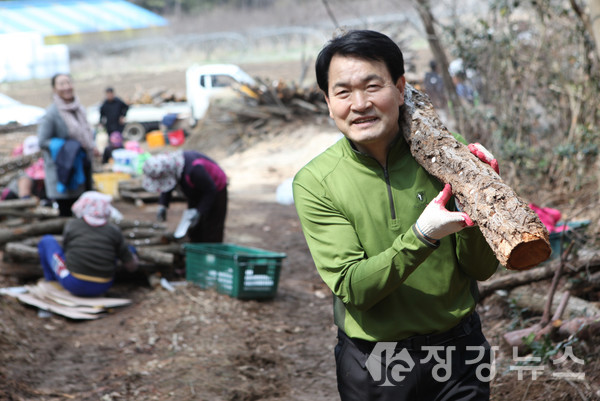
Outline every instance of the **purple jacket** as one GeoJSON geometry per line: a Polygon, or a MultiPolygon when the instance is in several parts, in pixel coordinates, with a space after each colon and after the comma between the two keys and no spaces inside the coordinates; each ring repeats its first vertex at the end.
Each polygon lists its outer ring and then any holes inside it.
{"type": "MultiPolygon", "coordinates": [[[[224,171],[219,167],[217,163],[208,157],[196,151],[184,151],[184,167],[182,175],[178,181],[179,187],[187,199],[188,203],[188,208],[196,208],[201,215],[205,214],[211,209],[217,193],[226,189],[227,183],[227,177],[224,171]]],[[[159,201],[160,204],[168,207],[172,198],[172,191],[161,193],[159,201]]]]}

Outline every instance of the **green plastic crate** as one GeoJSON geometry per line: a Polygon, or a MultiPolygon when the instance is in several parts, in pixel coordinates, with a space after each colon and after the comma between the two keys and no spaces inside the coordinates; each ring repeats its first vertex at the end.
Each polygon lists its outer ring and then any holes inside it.
{"type": "Polygon", "coordinates": [[[186,279],[204,289],[216,289],[218,293],[226,294],[238,299],[257,299],[272,298],[276,295],[282,261],[287,255],[283,253],[278,253],[256,248],[245,247],[233,244],[223,243],[189,243],[184,245],[186,264],[186,279]]]}

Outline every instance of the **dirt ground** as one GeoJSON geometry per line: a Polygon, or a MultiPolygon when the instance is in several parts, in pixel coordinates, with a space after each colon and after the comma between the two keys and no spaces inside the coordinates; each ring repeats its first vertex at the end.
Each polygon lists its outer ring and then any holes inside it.
{"type": "MultiPolygon", "coordinates": [[[[127,400],[320,401],[337,399],[333,352],[336,330],[332,322],[332,295],[317,275],[300,228],[294,207],[276,202],[276,188],[307,161],[340,137],[326,119],[279,125],[262,140],[246,145],[243,151],[232,151],[231,143],[216,126],[205,126],[198,129],[198,148],[218,159],[230,177],[230,201],[226,229],[226,242],[284,253],[277,296],[271,300],[239,300],[191,285],[177,285],[172,293],[157,285],[157,277],[142,274],[122,275],[108,295],[132,298],[133,305],[116,310],[99,320],[80,322],[54,315],[48,318],[38,317],[37,311],[8,297],[0,297],[0,400],[91,400],[114,401],[127,400]]],[[[583,380],[555,378],[551,373],[552,365],[546,363],[544,372],[535,380],[526,372],[522,380],[511,369],[511,350],[503,344],[501,336],[517,319],[515,309],[505,297],[493,294],[478,306],[490,344],[498,347],[496,375],[491,384],[493,400],[600,400],[599,348],[596,342],[576,344],[575,355],[586,360],[583,365],[562,365],[567,370],[585,373],[583,380]]],[[[157,75],[123,75],[110,81],[122,95],[131,94],[137,85],[161,84],[178,89],[183,83],[180,70],[157,75]]],[[[5,88],[7,94],[27,103],[46,105],[50,88],[25,83],[5,88]]],[[[77,81],[76,90],[86,105],[97,101],[108,80],[91,79],[77,81]]],[[[294,79],[300,66],[279,64],[275,66],[246,66],[251,74],[294,79]]],[[[139,206],[121,201],[115,205],[127,218],[154,219],[156,204],[139,206]]],[[[168,224],[175,225],[185,205],[177,202],[170,211],[168,224]]],[[[25,284],[12,276],[0,276],[0,287],[25,284]]],[[[545,292],[550,282],[545,281],[531,286],[532,290],[545,292]]],[[[4,147],[11,137],[6,133],[4,147]]]]}

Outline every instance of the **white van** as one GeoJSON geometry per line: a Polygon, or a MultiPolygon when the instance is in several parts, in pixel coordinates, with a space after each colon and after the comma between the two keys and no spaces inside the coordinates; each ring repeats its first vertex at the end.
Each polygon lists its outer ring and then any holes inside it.
{"type": "Polygon", "coordinates": [[[190,121],[193,125],[204,117],[209,106],[210,100],[217,97],[222,98],[240,95],[234,90],[242,88],[244,85],[251,86],[256,86],[255,80],[238,66],[231,64],[212,64],[202,65],[194,64],[187,69],[186,74],[186,93],[187,101],[190,107],[191,118],[190,121]]]}

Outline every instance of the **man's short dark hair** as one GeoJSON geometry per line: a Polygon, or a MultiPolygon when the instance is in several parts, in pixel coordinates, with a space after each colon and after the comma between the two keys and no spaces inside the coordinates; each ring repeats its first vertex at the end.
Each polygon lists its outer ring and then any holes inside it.
{"type": "Polygon", "coordinates": [[[105,90],[106,93],[114,93],[114,89],[111,87],[107,87],[105,90]]]}
{"type": "Polygon", "coordinates": [[[403,56],[401,51],[397,44],[389,37],[379,32],[368,30],[352,30],[330,40],[320,52],[315,63],[315,68],[317,83],[320,89],[326,94],[328,89],[328,74],[331,61],[334,55],[348,56],[352,56],[368,60],[381,61],[385,63],[394,83],[405,74],[403,56]]]}

